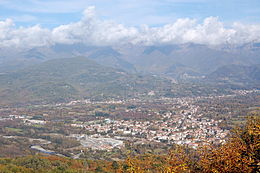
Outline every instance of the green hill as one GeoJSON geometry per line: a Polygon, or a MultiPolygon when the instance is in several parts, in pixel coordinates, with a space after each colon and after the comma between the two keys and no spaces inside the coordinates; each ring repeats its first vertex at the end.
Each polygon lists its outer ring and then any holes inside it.
{"type": "Polygon", "coordinates": [[[151,76],[146,76],[131,74],[124,71],[111,68],[100,65],[93,61],[83,57],[75,57],[77,58],[54,59],[35,66],[14,72],[0,75],[0,97],[1,99],[0,104],[7,104],[11,103],[15,104],[38,103],[46,103],[65,102],[76,99],[84,99],[88,98],[93,99],[103,99],[109,97],[111,98],[116,97],[130,97],[142,93],[150,91],[150,90],[169,82],[169,81],[151,76]]]}
{"type": "Polygon", "coordinates": [[[259,64],[257,65],[248,66],[232,64],[233,65],[229,65],[223,66],[219,68],[218,69],[207,76],[207,80],[219,83],[220,84],[229,85],[234,87],[237,88],[242,87],[240,88],[246,87],[259,88],[260,84],[260,66],[259,64]]]}

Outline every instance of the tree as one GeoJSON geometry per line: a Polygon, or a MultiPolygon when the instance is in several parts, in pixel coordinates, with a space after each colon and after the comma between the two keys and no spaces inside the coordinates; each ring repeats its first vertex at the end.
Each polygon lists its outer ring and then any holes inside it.
{"type": "Polygon", "coordinates": [[[248,118],[245,128],[238,128],[234,130],[231,138],[224,144],[218,147],[208,146],[201,150],[200,166],[202,167],[203,172],[208,173],[214,173],[218,172],[233,173],[233,172],[240,173],[259,172],[260,152],[260,116],[252,116],[248,118]]]}

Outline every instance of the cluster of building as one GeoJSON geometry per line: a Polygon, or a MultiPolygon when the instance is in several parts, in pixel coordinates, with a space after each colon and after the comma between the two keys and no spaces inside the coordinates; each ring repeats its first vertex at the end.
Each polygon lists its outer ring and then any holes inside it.
{"type": "MultiPolygon", "coordinates": [[[[68,112],[66,115],[69,121],[61,120],[66,127],[69,126],[79,128],[84,128],[90,135],[80,134],[74,137],[84,146],[88,148],[99,149],[109,149],[124,146],[122,141],[126,140],[140,143],[159,142],[171,144],[173,143],[187,145],[195,148],[200,145],[204,145],[210,143],[224,143],[229,130],[223,130],[220,126],[223,120],[219,119],[220,120],[209,118],[205,115],[210,113],[211,105],[203,109],[202,105],[206,105],[203,101],[211,101],[217,99],[244,95],[252,93],[259,93],[259,90],[254,90],[250,91],[244,90],[237,90],[231,95],[200,97],[170,98],[159,98],[161,99],[151,101],[134,99],[125,101],[127,100],[96,102],[92,102],[88,100],[83,101],[85,106],[89,110],[80,112],[80,114],[76,114],[78,109],[85,110],[79,106],[77,110],[67,109],[75,112],[68,112]],[[81,121],[79,117],[96,116],[90,111],[94,112],[95,109],[107,111],[104,117],[100,116],[85,121],[81,121]],[[75,117],[75,121],[72,121],[70,116],[75,117]],[[109,109],[110,105],[114,106],[113,109],[109,109]],[[200,104],[195,104],[200,101],[202,101],[200,104]],[[113,115],[111,118],[109,114],[113,115]],[[99,105],[98,109],[96,105],[99,105]],[[117,113],[119,116],[115,116],[117,113]]],[[[49,122],[58,120],[58,118],[48,116],[31,114],[31,116],[22,115],[15,115],[3,116],[0,118],[0,122],[19,119],[26,125],[43,126],[49,122]]],[[[73,108],[74,105],[82,104],[82,101],[74,101],[69,103],[68,103],[66,108],[73,108]]],[[[213,113],[218,111],[213,108],[213,113]]],[[[232,112],[226,112],[229,114],[232,112]]]]}
{"type": "Polygon", "coordinates": [[[225,142],[225,138],[228,132],[229,131],[223,130],[219,127],[219,123],[221,123],[221,120],[216,120],[207,118],[203,116],[200,112],[200,107],[190,104],[189,100],[181,99],[175,106],[179,108],[185,106],[186,109],[174,114],[168,111],[161,115],[159,119],[145,120],[135,120],[131,119],[127,120],[116,120],[105,118],[102,120],[93,121],[79,124],[70,124],[73,126],[84,128],[88,131],[108,137],[113,138],[125,137],[125,139],[134,139],[142,141],[153,142],[175,143],[188,145],[195,148],[200,145],[203,145],[209,143],[221,143],[225,142]]]}

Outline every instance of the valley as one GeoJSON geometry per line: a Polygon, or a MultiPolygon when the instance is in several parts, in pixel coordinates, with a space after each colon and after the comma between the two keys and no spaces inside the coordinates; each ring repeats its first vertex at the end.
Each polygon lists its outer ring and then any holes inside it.
{"type": "Polygon", "coordinates": [[[112,160],[124,159],[127,155],[127,150],[131,150],[135,154],[142,154],[150,151],[154,154],[159,154],[164,152],[169,149],[172,145],[182,145],[194,148],[209,144],[217,145],[225,143],[230,129],[244,121],[246,117],[244,115],[251,113],[259,113],[259,90],[242,90],[235,91],[231,94],[210,96],[168,98],[164,97],[156,99],[140,99],[136,98],[123,100],[115,100],[111,99],[102,101],[78,100],[65,103],[42,105],[33,105],[21,107],[0,108],[1,119],[0,122],[1,147],[6,149],[1,151],[2,156],[19,156],[38,153],[48,154],[74,158],[83,158],[85,157],[94,159],[101,158],[112,160]],[[152,146],[154,150],[148,150],[152,146]],[[14,148],[12,151],[7,148],[14,148]]]}

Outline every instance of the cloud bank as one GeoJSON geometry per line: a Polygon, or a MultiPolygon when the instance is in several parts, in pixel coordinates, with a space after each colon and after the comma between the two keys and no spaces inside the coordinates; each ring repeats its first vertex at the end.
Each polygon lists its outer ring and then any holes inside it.
{"type": "Polygon", "coordinates": [[[16,27],[14,23],[10,18],[0,22],[0,47],[19,47],[23,48],[52,45],[58,43],[70,44],[77,43],[81,43],[100,46],[107,45],[124,44],[128,43],[135,44],[153,45],[162,44],[177,44],[190,43],[211,45],[228,44],[242,44],[250,42],[260,42],[260,24],[250,25],[239,23],[234,23],[229,27],[225,27],[223,23],[216,17],[211,17],[205,18],[200,24],[197,20],[188,18],[182,18],[177,20],[173,23],[158,27],[150,27],[146,25],[139,27],[128,27],[109,20],[100,20],[96,15],[94,5],[84,10],[83,15],[80,21],[59,26],[52,29],[42,28],[41,26],[37,25],[30,27],[16,27]]]}

